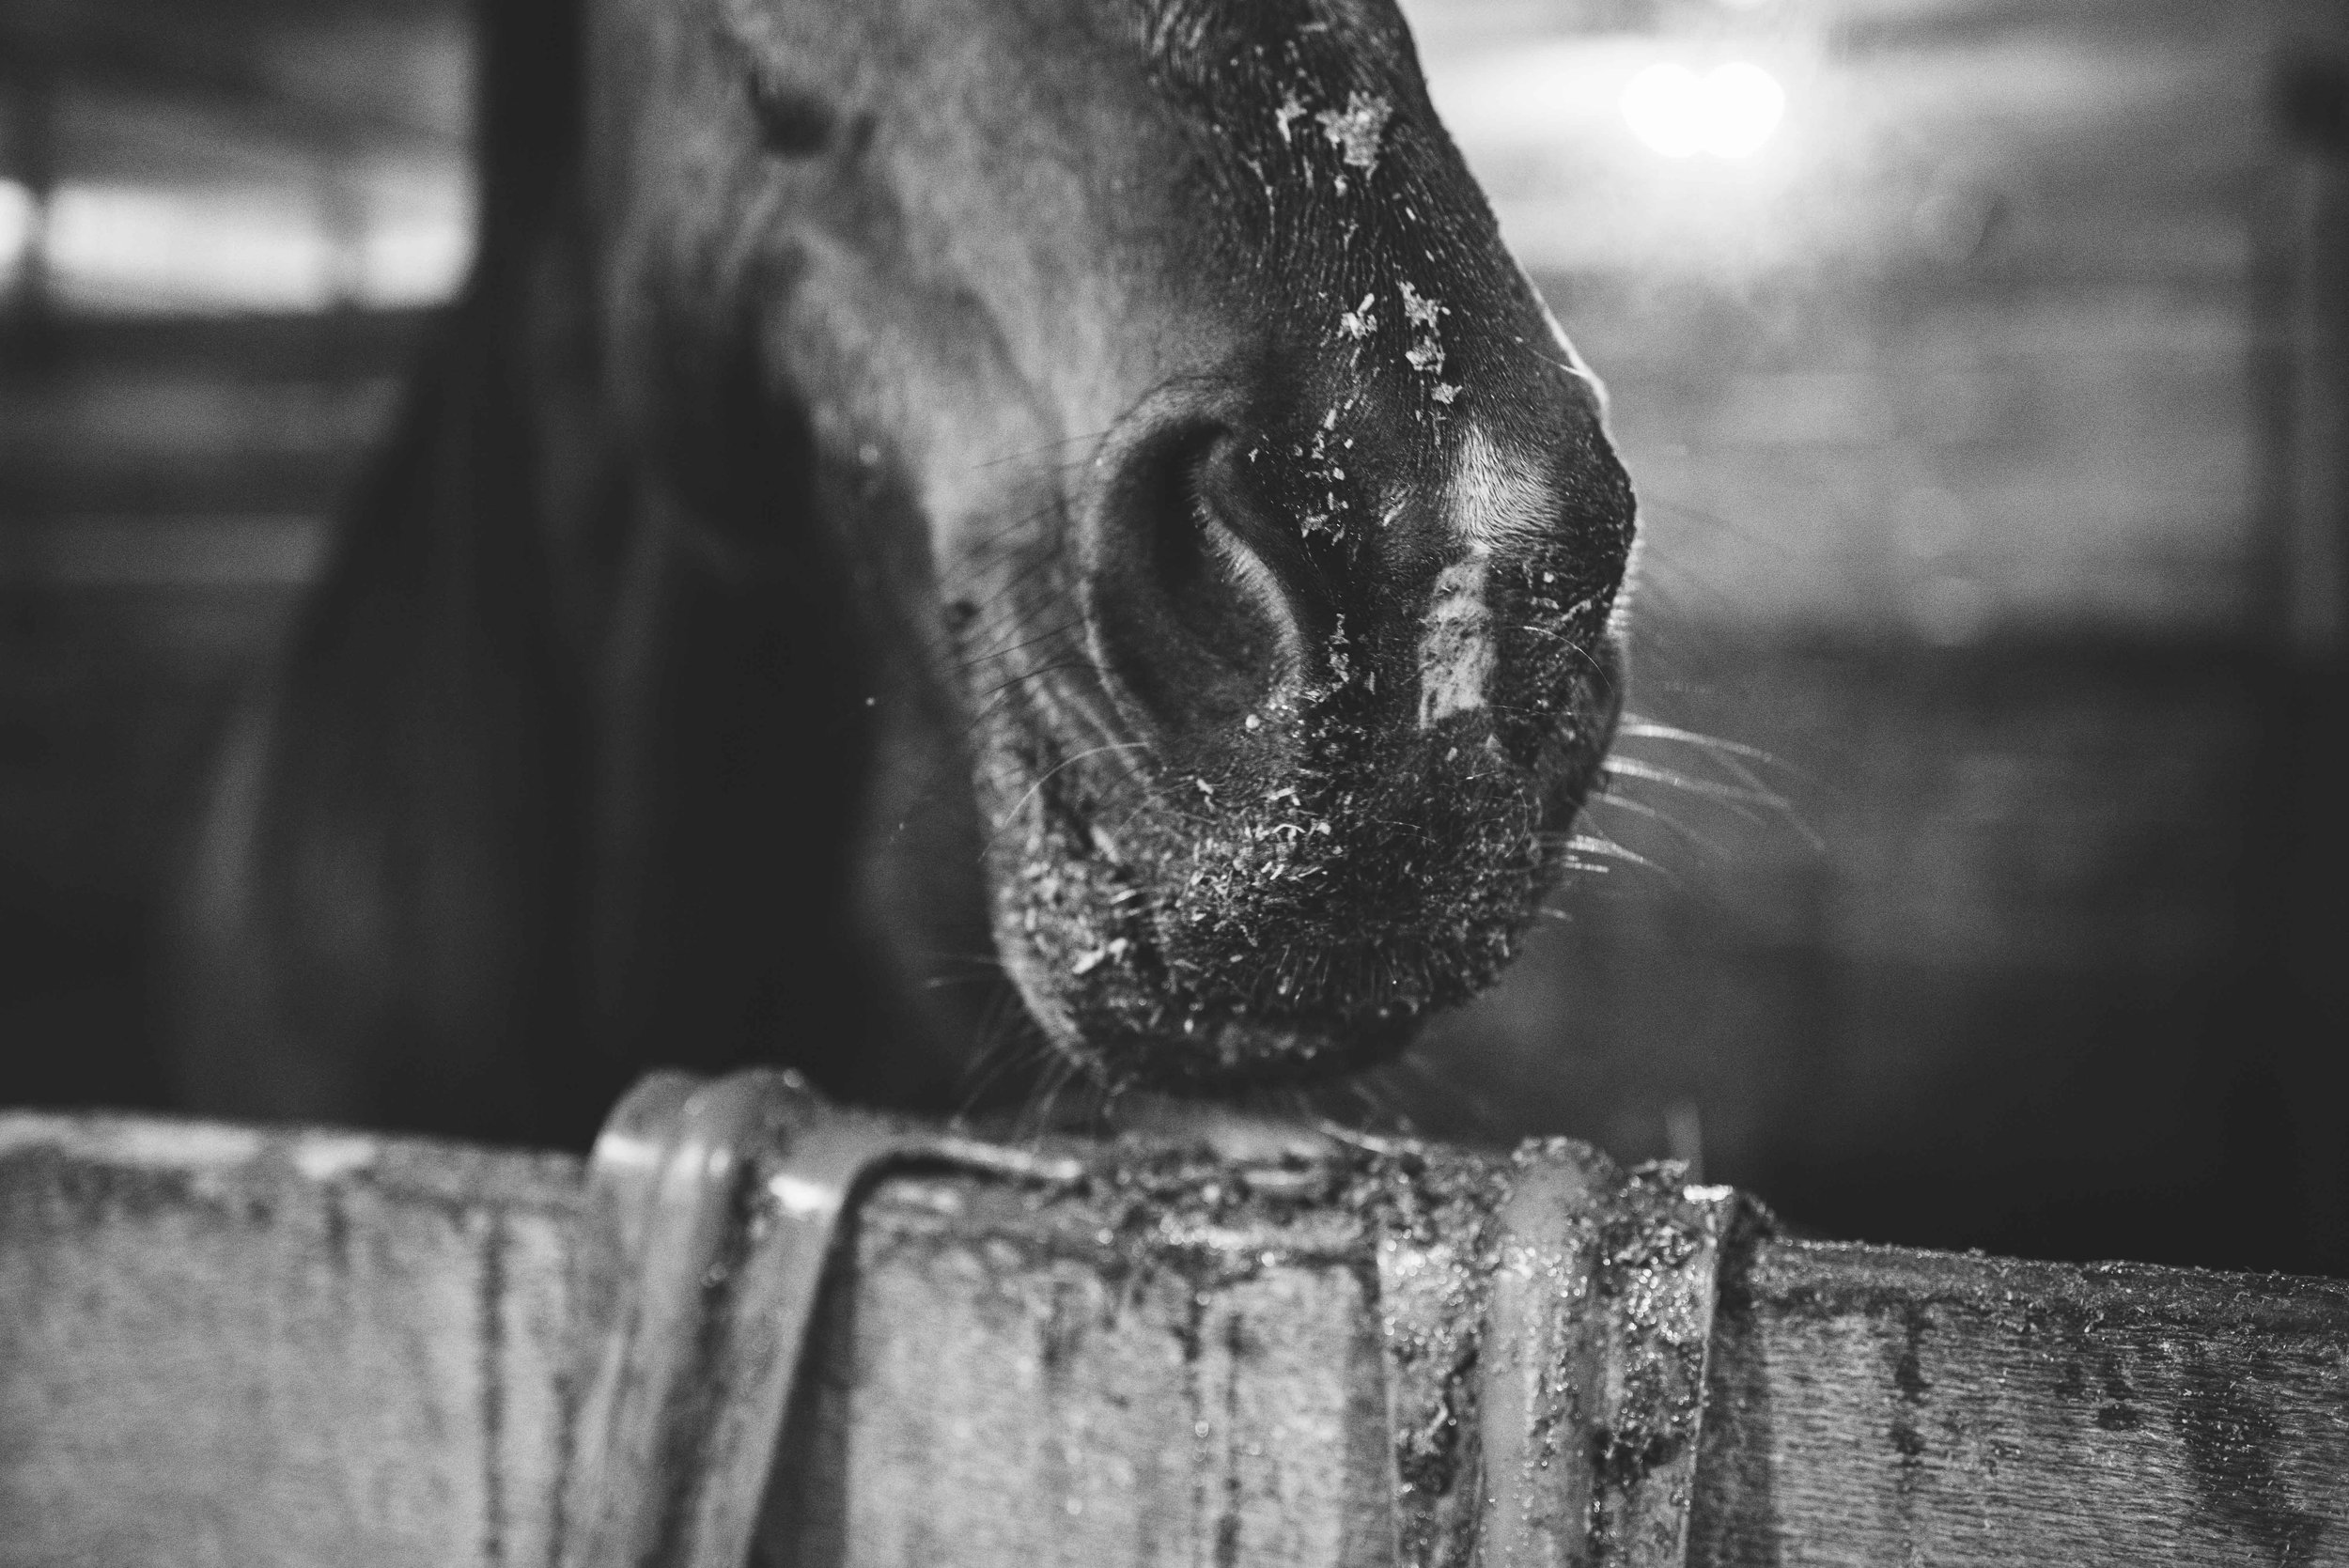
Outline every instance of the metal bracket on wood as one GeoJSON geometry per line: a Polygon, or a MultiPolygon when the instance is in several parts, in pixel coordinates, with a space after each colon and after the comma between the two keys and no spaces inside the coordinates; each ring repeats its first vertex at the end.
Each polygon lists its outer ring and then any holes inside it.
{"type": "Polygon", "coordinates": [[[610,1282],[606,1337],[595,1358],[564,1501],[573,1529],[562,1560],[567,1568],[736,1568],[746,1562],[833,1243],[859,1193],[886,1169],[926,1163],[1054,1183],[1082,1174],[1077,1162],[1007,1150],[913,1124],[831,1107],[790,1072],[754,1069],[704,1084],[679,1073],[657,1073],[639,1082],[609,1119],[590,1162],[620,1276],[610,1282]]]}
{"type": "MultiPolygon", "coordinates": [[[[1595,1150],[1561,1141],[1524,1149],[1512,1160],[1406,1149],[1372,1151],[1343,1173],[1376,1264],[1393,1463],[1392,1560],[1401,1568],[1663,1568],[1684,1562],[1722,1234],[1735,1200],[1728,1189],[1682,1188],[1654,1172],[1621,1173],[1595,1150]]],[[[1084,1180],[1088,1164],[827,1106],[791,1074],[755,1070],[705,1085],[673,1073],[646,1079],[614,1112],[592,1160],[620,1277],[612,1280],[567,1494],[568,1568],[737,1568],[748,1560],[829,1258],[860,1191],[885,1169],[927,1164],[1063,1186],[1084,1180]]]]}
{"type": "Polygon", "coordinates": [[[1377,1253],[1397,1484],[1397,1561],[1408,1568],[1665,1568],[1685,1562],[1722,1240],[1739,1201],[1730,1188],[1681,1188],[1653,1170],[1626,1175],[1593,1148],[1561,1140],[1520,1150],[1501,1183],[1431,1184],[1421,1172],[1405,1188],[1423,1202],[1390,1205],[1377,1253]]]}

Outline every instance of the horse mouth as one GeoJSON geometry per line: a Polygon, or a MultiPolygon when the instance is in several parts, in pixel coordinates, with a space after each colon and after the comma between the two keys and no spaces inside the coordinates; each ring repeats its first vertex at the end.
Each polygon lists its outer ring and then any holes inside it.
{"type": "MultiPolygon", "coordinates": [[[[989,849],[997,945],[1030,1010],[1059,1051],[1103,1083],[1204,1094],[1328,1079],[1373,1065],[1403,1050],[1430,1013],[1464,1002],[1496,979],[1562,874],[1568,826],[1596,774],[1616,714],[1611,675],[1585,680],[1529,747],[1482,720],[1408,737],[1378,736],[1378,757],[1323,757],[1320,765],[1223,779],[1154,777],[1114,756],[1056,768],[1031,787],[1022,818],[989,849]]],[[[1589,668],[1611,673],[1613,657],[1603,647],[1589,668]]]]}

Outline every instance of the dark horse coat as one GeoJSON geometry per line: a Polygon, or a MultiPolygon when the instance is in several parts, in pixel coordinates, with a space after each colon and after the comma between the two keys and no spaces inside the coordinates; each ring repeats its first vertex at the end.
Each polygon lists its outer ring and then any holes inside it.
{"type": "Polygon", "coordinates": [[[940,1104],[990,1048],[1114,1083],[1210,1090],[1339,1072],[1399,1048],[1422,1017],[1488,982],[1542,899],[1612,726],[1632,505],[1589,378],[1499,241],[1489,210],[1429,109],[1408,36],[1388,0],[602,0],[583,15],[540,0],[492,8],[482,256],[291,645],[226,741],[182,922],[180,1073],[200,1107],[572,1141],[645,1064],[794,1062],[841,1094],[940,1104]]]}

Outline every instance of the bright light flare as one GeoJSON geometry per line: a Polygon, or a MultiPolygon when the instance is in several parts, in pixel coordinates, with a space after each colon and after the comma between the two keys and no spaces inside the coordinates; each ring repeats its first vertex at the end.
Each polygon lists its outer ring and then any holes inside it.
{"type": "Polygon", "coordinates": [[[1649,66],[1633,77],[1623,91],[1619,104],[1626,123],[1642,143],[1663,156],[1683,160],[1703,151],[1729,161],[1750,157],[1767,142],[1783,118],[1786,99],[1783,88],[1770,73],[1752,63],[1740,61],[1720,65],[1702,75],[1686,66],[1672,61],[1649,66]]]}
{"type": "Polygon", "coordinates": [[[1759,150],[1776,132],[1782,119],[1786,104],[1785,90],[1768,71],[1750,62],[1728,62],[1709,72],[1704,81],[1710,111],[1703,146],[1706,150],[1725,159],[1743,159],[1759,150]]]}
{"type": "Polygon", "coordinates": [[[399,178],[381,177],[363,187],[366,222],[355,236],[329,233],[308,188],[232,189],[65,184],[41,205],[19,183],[0,179],[0,291],[22,286],[27,262],[39,254],[50,290],[69,308],[110,312],[306,311],[349,302],[381,307],[436,304],[455,293],[470,259],[472,240],[459,182],[428,170],[399,178]]]}

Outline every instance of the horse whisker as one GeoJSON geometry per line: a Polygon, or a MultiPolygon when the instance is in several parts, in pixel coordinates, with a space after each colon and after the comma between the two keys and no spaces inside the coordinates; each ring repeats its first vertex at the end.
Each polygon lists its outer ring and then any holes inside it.
{"type": "Polygon", "coordinates": [[[1618,809],[1656,821],[1693,844],[1722,860],[1730,859],[1728,851],[1720,845],[1684,824],[1672,815],[1652,804],[1617,793],[1607,792],[1595,795],[1587,803],[1587,809],[1610,808],[1618,809]]]}
{"type": "Polygon", "coordinates": [[[1003,820],[994,827],[988,841],[989,846],[1017,822],[1024,807],[1053,778],[1066,768],[1092,756],[1117,750],[1135,749],[1149,750],[1147,743],[1139,741],[1122,741],[1096,746],[1065,758],[1036,778],[1022,796],[1005,813],[1003,820]]]}

